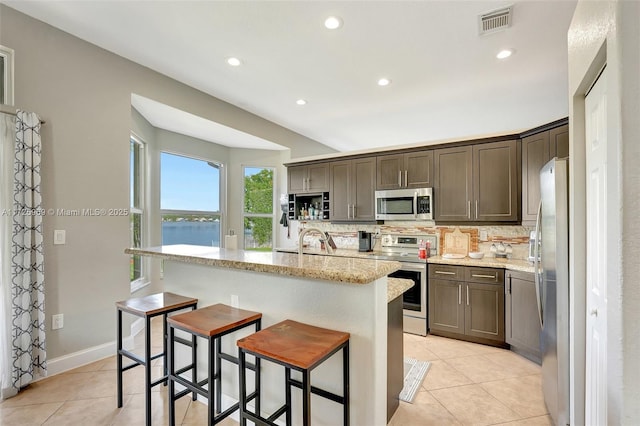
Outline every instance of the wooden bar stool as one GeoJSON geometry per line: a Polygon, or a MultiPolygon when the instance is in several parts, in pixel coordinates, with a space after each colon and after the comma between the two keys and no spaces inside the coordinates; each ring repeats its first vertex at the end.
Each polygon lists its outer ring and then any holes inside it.
{"type": "Polygon", "coordinates": [[[318,395],[343,405],[343,425],[349,426],[349,333],[321,328],[289,320],[286,320],[247,337],[238,340],[239,352],[240,394],[240,425],[246,426],[248,420],[258,425],[276,425],[275,420],[285,413],[287,426],[292,425],[291,386],[302,389],[302,421],[304,426],[311,425],[311,393],[318,395]],[[247,406],[245,375],[245,354],[252,354],[258,362],[261,358],[285,366],[285,404],[267,418],[261,417],[259,388],[255,400],[256,410],[249,413],[247,406]],[[339,350],[343,350],[343,395],[341,396],[310,385],[311,371],[339,350]],[[291,378],[291,369],[302,372],[302,382],[291,378]]]}
{"type": "MultiPolygon", "coordinates": [[[[239,403],[236,403],[222,412],[222,402],[221,369],[222,359],[238,365],[238,357],[221,352],[222,337],[251,325],[255,325],[255,331],[260,331],[262,313],[235,308],[222,304],[217,304],[189,312],[172,316],[167,320],[169,349],[169,371],[168,375],[169,395],[169,425],[175,425],[175,401],[190,392],[199,394],[207,398],[208,404],[208,425],[219,423],[239,408],[239,403]],[[208,373],[206,379],[198,380],[196,351],[192,348],[192,364],[176,370],[174,343],[176,329],[204,339],[208,340],[208,373]],[[186,388],[177,393],[175,391],[175,382],[186,388]],[[183,373],[191,370],[191,379],[185,378],[183,373]]],[[[244,364],[244,368],[259,372],[259,361],[254,365],[244,364]]],[[[255,373],[255,387],[259,390],[259,374],[255,373]]]]}
{"type": "MultiPolygon", "coordinates": [[[[161,383],[167,383],[167,317],[169,313],[189,308],[193,309],[197,307],[198,299],[183,296],[168,292],[163,292],[142,297],[116,302],[117,314],[117,407],[123,407],[123,372],[139,365],[145,366],[145,373],[146,425],[151,426],[151,389],[161,383]],[[145,333],[144,358],[122,348],[122,315],[123,311],[145,319],[145,333]],[[151,356],[151,319],[163,314],[163,352],[151,356]],[[151,361],[163,356],[163,376],[152,382],[151,377],[151,361]],[[123,367],[123,355],[135,362],[127,366],[123,367]]],[[[192,342],[186,341],[180,343],[190,346],[195,344],[195,338],[192,342]]]]}

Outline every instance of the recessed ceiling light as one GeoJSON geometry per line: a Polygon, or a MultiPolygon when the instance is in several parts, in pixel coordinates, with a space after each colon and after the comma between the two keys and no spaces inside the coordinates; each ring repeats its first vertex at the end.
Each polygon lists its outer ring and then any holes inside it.
{"type": "Polygon", "coordinates": [[[235,57],[231,57],[227,58],[227,63],[232,66],[237,67],[235,66],[239,66],[242,64],[241,60],[235,57]]]}
{"type": "Polygon", "coordinates": [[[377,83],[380,86],[388,86],[391,82],[391,80],[386,78],[380,78],[377,83]]]}
{"type": "Polygon", "coordinates": [[[302,106],[302,105],[306,105],[307,103],[307,101],[303,99],[298,99],[296,102],[296,104],[302,106]]]}
{"type": "Polygon", "coordinates": [[[341,18],[340,18],[336,16],[330,16],[325,20],[324,24],[327,29],[337,29],[341,27],[343,22],[342,22],[341,18]]]}
{"type": "Polygon", "coordinates": [[[505,49],[498,52],[499,53],[495,56],[499,59],[505,59],[509,57],[514,53],[513,49],[505,49]]]}

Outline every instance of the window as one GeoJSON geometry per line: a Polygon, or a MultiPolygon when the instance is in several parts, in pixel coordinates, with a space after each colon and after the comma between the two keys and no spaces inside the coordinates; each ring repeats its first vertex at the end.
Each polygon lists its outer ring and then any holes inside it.
{"type": "MultiPolygon", "coordinates": [[[[144,143],[132,135],[130,139],[130,215],[130,243],[132,247],[140,248],[145,240],[145,220],[144,216],[145,212],[144,197],[145,190],[144,173],[144,143]]],[[[143,259],[138,255],[132,255],[130,261],[130,280],[134,289],[146,281],[144,277],[145,271],[143,259]]]]}
{"type": "Polygon", "coordinates": [[[162,245],[181,244],[188,244],[220,247],[221,226],[220,197],[220,165],[212,162],[163,152],[161,156],[161,203],[162,225],[162,245]]]}
{"type": "Polygon", "coordinates": [[[273,184],[274,170],[269,168],[244,167],[244,246],[245,250],[255,250],[270,251],[273,245],[272,241],[274,221],[273,208],[273,184]]]}

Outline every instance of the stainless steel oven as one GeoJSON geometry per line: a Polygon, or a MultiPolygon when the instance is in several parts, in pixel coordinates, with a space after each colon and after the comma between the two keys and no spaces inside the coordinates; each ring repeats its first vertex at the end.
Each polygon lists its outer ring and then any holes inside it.
{"type": "Polygon", "coordinates": [[[402,262],[402,268],[388,276],[393,277],[413,280],[415,285],[403,294],[403,313],[404,317],[403,322],[403,328],[405,332],[426,336],[427,332],[427,308],[428,304],[427,297],[427,278],[426,263],[424,260],[419,263],[402,262]]]}
{"type": "Polygon", "coordinates": [[[388,276],[413,280],[415,285],[403,294],[404,331],[412,334],[427,335],[428,313],[427,269],[426,259],[418,259],[418,250],[421,244],[429,242],[431,247],[430,256],[436,255],[438,251],[438,237],[433,234],[410,235],[396,234],[387,234],[382,236],[381,241],[382,251],[373,254],[372,256],[381,259],[395,260],[401,262],[402,268],[388,276]]]}

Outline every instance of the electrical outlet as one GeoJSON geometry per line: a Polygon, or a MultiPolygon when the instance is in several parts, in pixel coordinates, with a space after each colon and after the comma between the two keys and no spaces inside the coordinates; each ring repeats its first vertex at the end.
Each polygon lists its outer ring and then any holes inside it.
{"type": "Polygon", "coordinates": [[[57,314],[52,316],[52,330],[61,329],[64,325],[64,321],[63,314],[57,314]]]}
{"type": "Polygon", "coordinates": [[[64,245],[66,242],[66,231],[64,230],[54,230],[54,239],[53,244],[56,245],[64,245]]]}
{"type": "Polygon", "coordinates": [[[488,234],[486,230],[480,230],[479,235],[479,240],[482,241],[487,241],[488,239],[488,234]]]}
{"type": "Polygon", "coordinates": [[[239,306],[239,300],[238,295],[231,295],[231,306],[235,308],[238,308],[239,306]]]}

